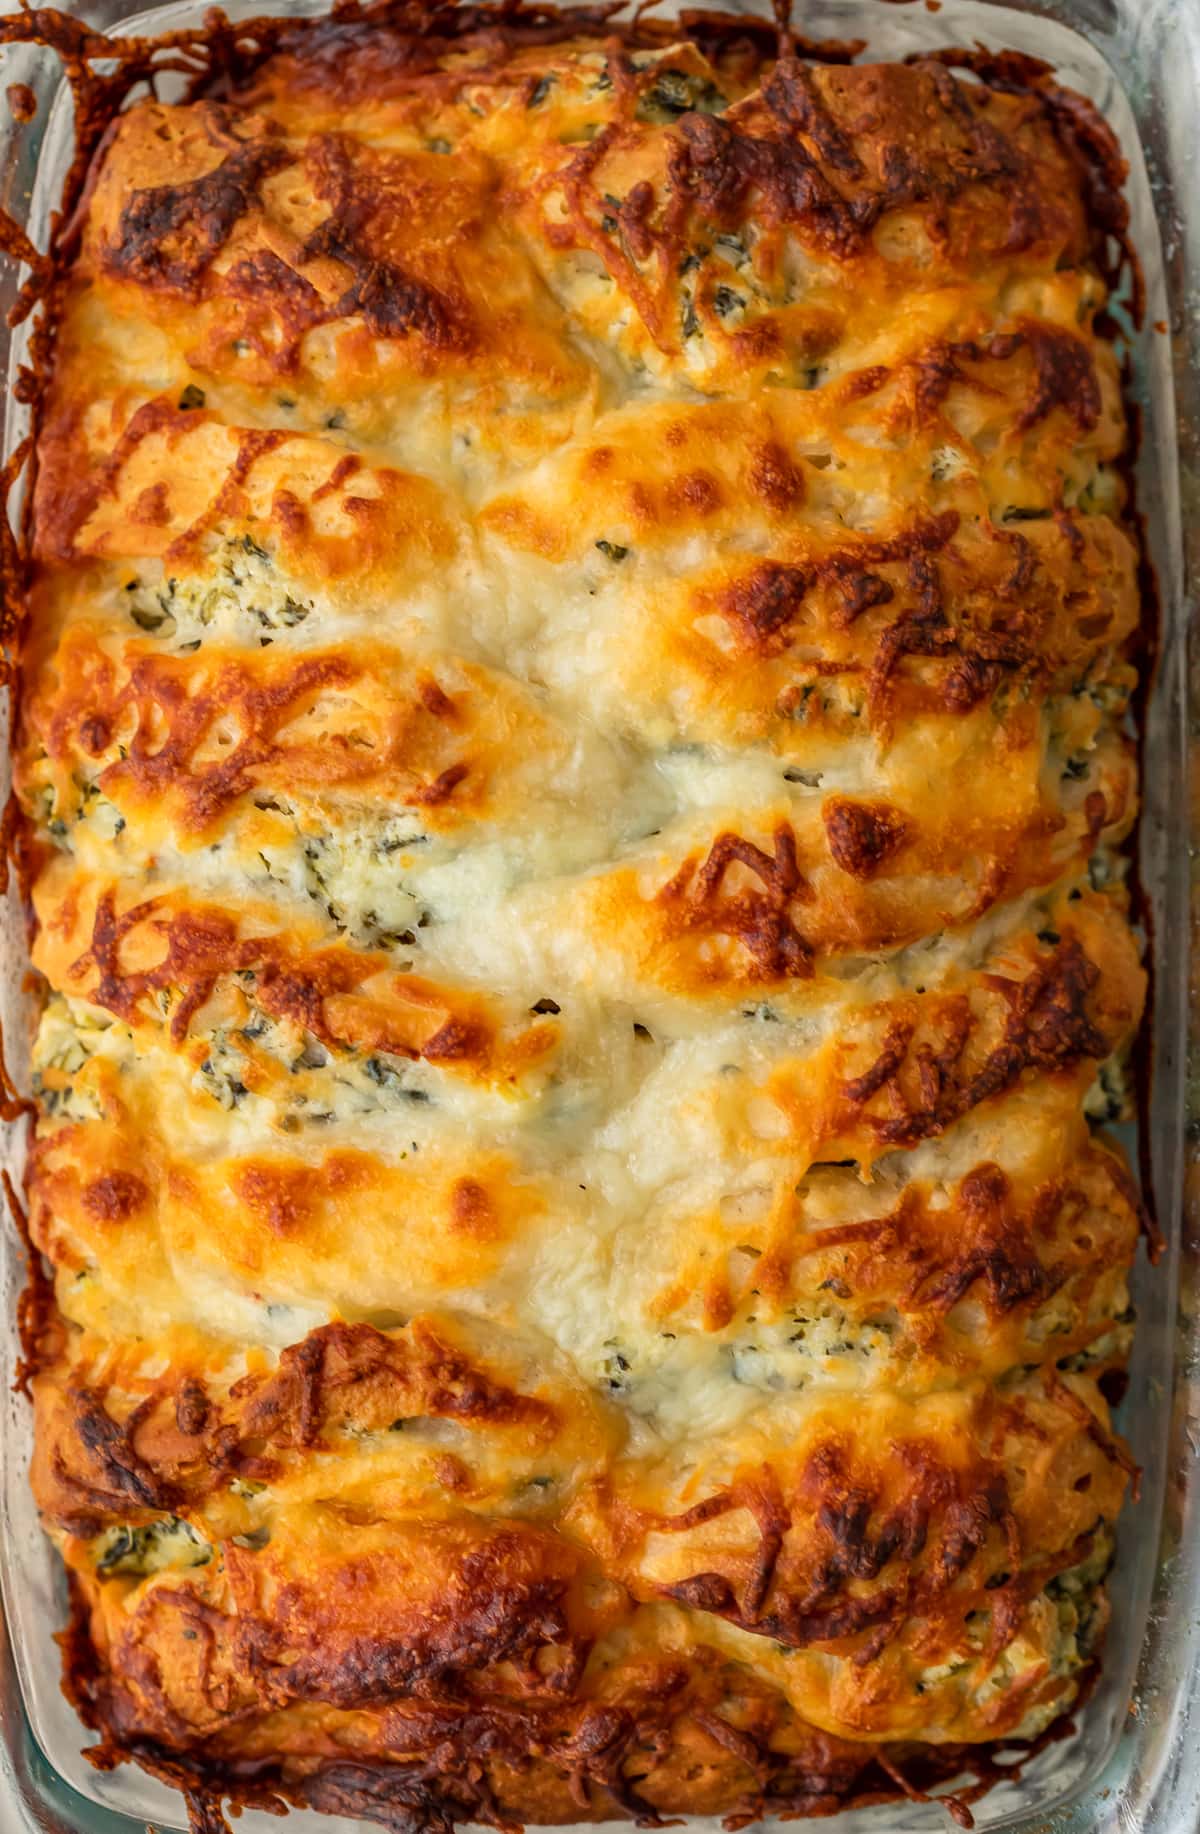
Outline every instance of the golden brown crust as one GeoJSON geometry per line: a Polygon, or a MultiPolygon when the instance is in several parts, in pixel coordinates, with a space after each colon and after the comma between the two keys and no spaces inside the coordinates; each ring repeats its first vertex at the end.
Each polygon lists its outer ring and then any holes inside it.
{"type": "Polygon", "coordinates": [[[1120,1068],[1145,992],[1118,856],[1137,805],[1126,717],[1140,604],[1120,467],[1127,439],[1097,257],[1099,130],[1034,67],[881,66],[789,51],[748,22],[664,27],[393,11],[268,33],[216,95],[122,113],[90,178],[41,415],[16,761],[43,1013],[28,1232],[55,1274],[29,1338],[39,1504],[73,1580],[67,1681],[108,1765],[132,1756],[185,1789],[202,1834],[220,1826],[219,1800],[312,1806],[416,1833],[461,1823],[820,1813],[989,1769],[996,1741],[1035,1739],[1079,1698],[1102,1641],[1111,1532],[1135,1466],[1109,1421],[1127,1355],[1139,1205],[1120,1153],[1096,1128],[1122,1111],[1120,1068]]]}

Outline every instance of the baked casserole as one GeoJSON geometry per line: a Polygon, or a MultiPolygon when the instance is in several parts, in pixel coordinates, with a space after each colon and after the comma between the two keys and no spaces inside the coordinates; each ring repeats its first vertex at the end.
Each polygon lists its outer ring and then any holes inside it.
{"type": "Polygon", "coordinates": [[[37,1499],[71,1576],[66,1679],[106,1766],[132,1757],[185,1790],[196,1829],[223,1827],[221,1803],[308,1805],[397,1829],[808,1813],[951,1785],[960,1819],[1002,1745],[1036,1740],[1079,1700],[1101,1651],[1114,1524],[1135,1468],[1108,1418],[1124,1378],[1140,1202],[1111,1138],[1144,986],[1120,850],[1135,817],[1135,756],[1127,730],[1141,603],[1106,244],[1122,226],[1108,130],[1028,60],[875,64],[715,16],[671,25],[469,8],[295,26],[195,100],[135,102],[104,136],[54,302],[54,352],[38,428],[16,766],[42,1014],[28,1227],[54,1278],[27,1302],[37,1499]]]}

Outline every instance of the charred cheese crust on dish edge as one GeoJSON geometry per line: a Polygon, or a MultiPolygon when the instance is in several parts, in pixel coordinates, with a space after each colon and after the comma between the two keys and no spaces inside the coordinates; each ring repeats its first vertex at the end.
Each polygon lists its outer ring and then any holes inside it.
{"type": "Polygon", "coordinates": [[[1135,1467],[1109,1422],[1128,1352],[1139,1204],[1110,1122],[1145,991],[1120,850],[1136,815],[1135,755],[1126,728],[1140,605],[1119,376],[1098,249],[1120,215],[1096,177],[1108,130],[1033,64],[828,62],[747,23],[641,26],[478,11],[279,28],[268,50],[205,98],[137,102],[112,122],[86,184],[73,262],[55,285],[53,361],[40,409],[15,760],[36,969],[43,981],[28,1226],[55,1282],[35,1335],[36,1497],[71,1576],[68,1685],[107,1765],[132,1757],[186,1789],[195,1828],[222,1827],[220,1801],[305,1804],[404,1830],[694,1814],[817,1813],[975,1776],[1005,1741],[1034,1741],[1078,1701],[1100,1655],[1114,1526],[1135,1467]]]}

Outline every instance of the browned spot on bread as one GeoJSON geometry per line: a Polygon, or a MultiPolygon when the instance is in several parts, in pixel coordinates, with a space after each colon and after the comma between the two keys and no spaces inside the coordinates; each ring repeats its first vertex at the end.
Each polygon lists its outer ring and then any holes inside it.
{"type": "Polygon", "coordinates": [[[311,1178],[307,1171],[277,1166],[265,1161],[249,1161],[234,1174],[233,1185],[240,1200],[274,1235],[287,1236],[302,1229],[312,1214],[311,1178]]]}
{"type": "Polygon", "coordinates": [[[774,853],[769,855],[754,843],[728,831],[717,836],[703,861],[689,858],[657,896],[683,931],[733,939],[746,951],[756,975],[766,978],[808,977],[812,971],[812,951],[794,922],[792,908],[807,892],[797,862],[795,835],[790,826],[782,824],[774,830],[774,853]],[[731,890],[727,877],[741,866],[744,885],[731,890]]]}
{"type": "Polygon", "coordinates": [[[141,491],[135,503],[131,515],[133,521],[156,526],[164,526],[170,521],[169,494],[167,483],[161,481],[141,491]]]}
{"type": "Polygon", "coordinates": [[[239,144],[231,131],[238,117],[210,103],[214,125],[229,136],[225,157],[207,174],[182,184],[154,187],[134,192],[123,208],[115,240],[104,249],[104,263],[111,273],[149,287],[164,287],[195,298],[214,259],[237,223],[257,203],[264,180],[290,163],[292,157],[285,145],[270,138],[239,144]]]}
{"type": "Polygon", "coordinates": [[[976,1241],[958,1264],[930,1282],[923,1295],[928,1302],[949,1309],[959,1301],[977,1280],[983,1283],[991,1305],[999,1312],[1041,1298],[1054,1288],[1054,1278],[1039,1261],[1029,1236],[1012,1224],[1009,1180],[999,1166],[988,1163],[978,1166],[959,1183],[958,1198],[976,1228],[976,1241]]]}
{"type": "Polygon", "coordinates": [[[1057,407],[1065,409],[1083,431],[1096,426],[1101,410],[1101,397],[1091,352],[1082,339],[1060,327],[1032,320],[1022,321],[1022,336],[1032,353],[1036,386],[1017,419],[1018,430],[1028,430],[1057,407]]]}
{"type": "Polygon", "coordinates": [[[451,719],[455,711],[455,704],[434,679],[428,676],[422,678],[417,686],[421,703],[430,713],[441,719],[451,719]]]}
{"type": "Polygon", "coordinates": [[[43,1480],[44,1501],[52,1502],[54,1518],[73,1534],[93,1535],[109,1520],[145,1519],[143,1512],[172,1509],[177,1495],[167,1478],[147,1465],[133,1447],[131,1429],[137,1427],[136,1415],[123,1422],[107,1410],[104,1390],[76,1383],[66,1390],[62,1399],[70,1421],[70,1432],[56,1437],[51,1454],[49,1472],[43,1480]]]}
{"type": "Polygon", "coordinates": [[[203,1433],[210,1420],[210,1404],[203,1384],[195,1376],[187,1376],[181,1383],[175,1399],[175,1418],[180,1434],[193,1439],[203,1433]]]}
{"type": "Polygon", "coordinates": [[[782,512],[804,502],[805,488],[803,473],[777,442],[765,442],[755,456],[751,465],[750,479],[753,490],[773,509],[782,512]]]}
{"type": "Polygon", "coordinates": [[[117,1170],[104,1175],[92,1181],[84,1187],[82,1198],[85,1208],[98,1221],[116,1223],[125,1221],[148,1201],[150,1193],[145,1181],[134,1172],[117,1170]]]}
{"type": "Polygon", "coordinates": [[[458,1231],[484,1240],[491,1238],[496,1231],[496,1215],[491,1199],[485,1188],[474,1179],[465,1178],[457,1181],[453,1188],[451,1203],[452,1226],[458,1231]]]}
{"type": "Polygon", "coordinates": [[[810,583],[810,575],[804,569],[765,562],[756,567],[752,573],[734,583],[724,598],[724,612],[747,645],[765,652],[786,641],[810,583]]]}
{"type": "Polygon", "coordinates": [[[410,800],[419,806],[436,806],[446,801],[454,791],[468,776],[470,767],[464,762],[459,762],[445,768],[430,784],[414,790],[410,800]]]}
{"type": "Polygon", "coordinates": [[[909,824],[897,809],[886,803],[857,802],[844,798],[830,798],[823,803],[822,814],[831,853],[841,870],[859,879],[868,879],[902,846],[909,832],[909,824]]]}
{"type": "MultiPolygon", "coordinates": [[[[349,136],[329,132],[310,139],[305,152],[306,165],[315,193],[330,206],[330,216],[312,232],[304,249],[304,259],[331,258],[350,271],[350,283],[334,307],[337,316],[361,315],[368,330],[379,338],[402,338],[415,334],[431,346],[467,347],[475,336],[464,298],[451,285],[438,286],[405,268],[393,253],[392,215],[386,209],[390,186],[400,193],[406,181],[406,162],[366,154],[349,136]]],[[[401,195],[394,200],[403,208],[401,195]]]]}
{"type": "Polygon", "coordinates": [[[712,514],[720,506],[722,499],[722,490],[716,479],[706,472],[698,471],[683,475],[673,482],[667,492],[668,500],[672,507],[681,506],[702,517],[712,514]]]}
{"type": "Polygon", "coordinates": [[[832,622],[846,626],[871,607],[892,600],[895,588],[875,570],[905,560],[910,568],[930,565],[927,557],[947,545],[958,526],[958,512],[948,511],[931,518],[920,518],[911,528],[884,540],[861,540],[794,566],[765,561],[734,581],[721,598],[721,608],[746,647],[766,656],[780,652],[793,640],[794,626],[803,618],[805,597],[821,586],[832,592],[832,622]]]}
{"type": "Polygon", "coordinates": [[[912,1026],[896,1026],[872,1067],[846,1085],[846,1100],[861,1107],[887,1084],[898,1097],[899,1112],[867,1115],[868,1124],[887,1145],[912,1145],[925,1138],[935,1137],[961,1115],[1010,1087],[1028,1068],[1050,1073],[1091,1059],[1101,1061],[1111,1046],[1088,1009],[1100,973],[1074,937],[1065,936],[1019,979],[989,974],[987,983],[1005,1004],[1003,1036],[976,1067],[965,1069],[961,1061],[972,1029],[966,1010],[940,1050],[923,1041],[911,1063],[916,1084],[896,1082],[909,1060],[912,1026]]]}
{"type": "MultiPolygon", "coordinates": [[[[321,295],[310,281],[271,249],[258,249],[233,264],[221,280],[221,291],[233,298],[253,303],[269,302],[271,311],[277,315],[284,329],[283,349],[279,361],[280,368],[289,368],[302,334],[321,322],[326,315],[326,307],[321,295]]],[[[267,348],[252,321],[244,327],[250,342],[264,355],[267,348]]]]}
{"type": "Polygon", "coordinates": [[[633,185],[617,209],[617,219],[622,233],[634,259],[640,261],[648,261],[654,246],[654,238],[647,221],[655,206],[655,191],[649,181],[643,180],[633,185]]]}
{"type": "Polygon", "coordinates": [[[844,1091],[847,1101],[857,1106],[866,1103],[884,1086],[890,1084],[906,1058],[914,1029],[911,1023],[902,1021],[890,1027],[882,1049],[868,1071],[844,1084],[844,1091]]]}
{"type": "Polygon", "coordinates": [[[817,93],[810,70],[796,58],[781,58],[763,88],[764,99],[779,119],[809,142],[819,157],[850,180],[862,177],[863,167],[848,137],[838,126],[817,93]]]}

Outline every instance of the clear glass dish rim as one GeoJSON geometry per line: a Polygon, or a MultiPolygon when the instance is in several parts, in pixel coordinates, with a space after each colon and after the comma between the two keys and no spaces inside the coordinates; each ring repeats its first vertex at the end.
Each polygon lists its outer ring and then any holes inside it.
{"type": "MultiPolygon", "coordinates": [[[[1200,1753],[1187,1738],[1190,1702],[1200,1695],[1200,1503],[1197,1451],[1200,1445],[1200,1220],[1183,1202],[1185,1128],[1200,1107],[1184,1080],[1187,1045],[1200,1024],[1186,1001],[1188,888],[1181,861],[1197,836],[1189,785],[1189,733],[1200,726],[1200,693],[1187,694],[1187,614],[1200,578],[1200,161],[1188,180],[1166,96],[1142,62],[1156,30],[1176,28],[1185,84],[1189,59],[1200,95],[1200,0],[945,0],[946,23],[978,15],[991,45],[1011,45],[1020,18],[1067,28],[1107,65],[1132,122],[1136,149],[1145,159],[1154,210],[1164,224],[1165,260],[1152,263],[1138,246],[1170,330],[1177,375],[1163,380],[1166,340],[1135,361],[1134,390],[1153,410],[1146,438],[1159,449],[1149,473],[1156,497],[1147,505],[1144,444],[1140,501],[1148,516],[1161,601],[1161,654],[1144,737],[1145,796],[1139,847],[1142,879],[1151,896],[1155,985],[1152,1038],[1154,1090],[1147,1123],[1156,1160],[1155,1186],[1171,1251],[1149,1290],[1156,1342],[1148,1346],[1143,1319],[1134,1380],[1147,1383],[1151,1445],[1137,1447],[1148,1467],[1146,1515],[1131,1529],[1129,1511],[1122,1519],[1123,1539],[1139,1545],[1122,1570],[1135,1588],[1153,1581],[1129,1718],[1112,1736],[1106,1761],[1064,1801],[1012,1810],[986,1825],[1020,1834],[1146,1829],[1158,1834],[1191,1834],[1200,1822],[1200,1753]],[[1184,524],[1179,514],[1180,485],[1193,516],[1184,524]]],[[[0,1824],[15,1813],[18,1827],[50,1834],[130,1834],[147,1823],[76,1790],[40,1747],[25,1709],[8,1622],[0,1620],[0,1824]]],[[[110,30],[199,21],[204,0],[135,9],[117,0],[72,6],[73,15],[110,30]]],[[[878,39],[885,17],[880,0],[818,0],[816,21],[805,7],[798,29],[878,39]]],[[[835,1817],[830,1834],[905,1833],[949,1825],[942,1810],[906,1806],[835,1817]]],[[[226,9],[235,18],[264,12],[302,19],[329,11],[328,0],[236,0],[226,9]]],[[[13,193],[27,173],[10,127],[2,202],[23,220],[30,191],[13,193]]],[[[55,81],[42,57],[25,49],[28,76],[15,50],[0,65],[6,80],[34,81],[41,96],[55,81]]],[[[5,1507],[2,1585],[11,1611],[22,1577],[5,1507]]],[[[305,1816],[282,1825],[334,1834],[345,1822],[305,1816]]],[[[5,452],[11,450],[21,429],[11,396],[6,403],[5,452]]],[[[708,0],[722,10],[762,11],[752,0],[708,0]]],[[[159,1829],[177,1825],[179,1797],[173,1809],[152,1811],[159,1829]]],[[[282,1824],[247,1814],[246,1834],[282,1824]]],[[[4,1240],[9,1293],[12,1285],[12,1241],[4,1240]]]]}

